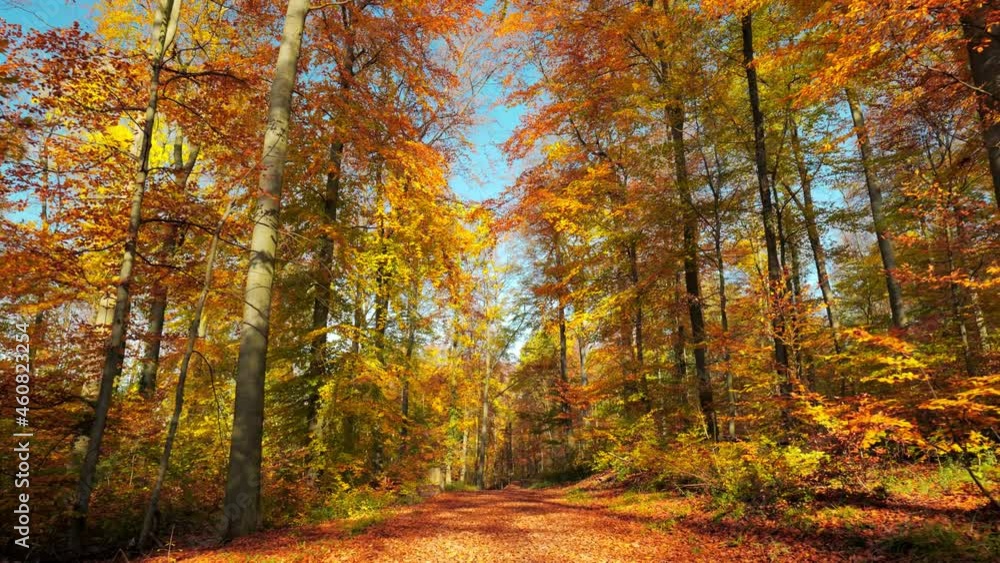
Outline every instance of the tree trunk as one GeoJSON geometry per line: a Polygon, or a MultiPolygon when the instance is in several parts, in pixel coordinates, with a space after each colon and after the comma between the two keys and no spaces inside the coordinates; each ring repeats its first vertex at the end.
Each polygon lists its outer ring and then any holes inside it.
{"type": "MultiPolygon", "coordinates": [[[[334,242],[330,235],[325,232],[320,235],[319,251],[315,271],[312,330],[315,334],[310,345],[310,358],[306,373],[310,390],[306,407],[310,441],[322,441],[322,428],[319,421],[319,389],[327,373],[327,360],[325,352],[330,305],[332,296],[334,242]]],[[[323,208],[325,226],[329,228],[337,224],[341,195],[343,157],[346,144],[335,139],[330,145],[328,152],[329,167],[326,175],[323,208]]],[[[338,66],[341,73],[339,86],[342,93],[347,94],[352,84],[351,79],[355,73],[356,53],[350,42],[345,47],[347,60],[338,66]]],[[[350,22],[346,14],[346,7],[341,5],[343,23],[346,30],[350,31],[350,22]]]]}
{"type": "Polygon", "coordinates": [[[485,477],[485,472],[487,456],[487,449],[489,434],[490,396],[489,392],[493,366],[489,351],[487,351],[486,358],[481,401],[481,413],[477,446],[475,469],[475,478],[476,486],[484,490],[486,486],[485,477]]]}
{"type": "MultiPolygon", "coordinates": [[[[366,297],[362,289],[361,280],[357,279],[355,283],[353,305],[353,327],[351,339],[351,365],[348,372],[352,374],[356,374],[361,363],[360,356],[362,348],[362,336],[368,329],[365,311],[366,297]]],[[[358,436],[358,416],[353,410],[344,417],[342,439],[344,453],[353,455],[357,452],[358,436]]],[[[348,392],[353,395],[357,384],[354,380],[348,383],[348,392]]]]}
{"type": "Polygon", "coordinates": [[[966,12],[960,17],[967,45],[971,73],[974,85],[982,91],[978,95],[978,107],[983,126],[983,135],[993,187],[996,206],[1000,207],[1000,24],[993,22],[988,24],[987,19],[990,13],[1000,9],[1000,3],[996,0],[982,0],[978,2],[969,2],[970,6],[977,5],[966,12]]]}
{"type": "Polygon", "coordinates": [[[851,113],[859,148],[865,181],[868,192],[875,233],[883,265],[891,312],[892,324],[895,328],[901,328],[907,324],[906,316],[900,287],[896,278],[897,267],[892,242],[887,236],[888,227],[882,206],[882,193],[874,175],[871,149],[863,112],[854,92],[849,87],[845,92],[851,113]]]}
{"type": "MultiPolygon", "coordinates": [[[[737,413],[735,392],[733,388],[733,381],[732,372],[728,366],[731,356],[728,344],[729,325],[728,320],[728,300],[725,276],[725,267],[723,247],[722,194],[721,187],[713,179],[707,158],[703,158],[706,179],[713,196],[713,223],[712,227],[714,255],[716,264],[717,283],[719,295],[720,323],[722,331],[722,352],[723,360],[727,366],[725,373],[725,386],[729,409],[729,418],[727,428],[729,439],[735,439],[736,434],[735,421],[737,413]]],[[[722,177],[721,165],[716,152],[715,157],[716,165],[720,181],[722,177]]]]}
{"type": "Polygon", "coordinates": [[[562,255],[562,250],[560,246],[560,239],[557,232],[554,240],[555,248],[556,282],[558,289],[556,293],[557,303],[557,318],[559,334],[559,372],[561,408],[567,433],[571,433],[573,425],[572,409],[568,394],[569,390],[568,365],[568,349],[565,304],[562,255]]]}
{"type": "Polygon", "coordinates": [[[729,405],[728,437],[735,440],[737,430],[735,426],[737,413],[736,398],[734,389],[732,372],[728,366],[731,356],[727,340],[729,336],[728,309],[727,311],[728,301],[726,289],[724,256],[722,250],[721,221],[719,214],[719,207],[718,194],[715,198],[715,255],[717,263],[717,274],[720,310],[720,323],[724,342],[723,347],[723,361],[728,365],[725,374],[725,383],[727,398],[729,405]]]}
{"type": "Polygon", "coordinates": [[[797,376],[801,381],[804,376],[809,385],[809,389],[815,391],[815,373],[812,360],[813,356],[808,349],[803,350],[802,331],[803,320],[801,315],[806,311],[803,304],[801,259],[799,241],[794,230],[795,226],[792,213],[789,209],[784,218],[786,223],[785,232],[787,237],[788,251],[791,265],[790,280],[792,298],[795,305],[791,312],[790,319],[792,326],[789,331],[792,337],[791,347],[795,353],[797,376]]]}
{"type": "Polygon", "coordinates": [[[682,286],[681,281],[681,272],[677,271],[675,276],[674,285],[674,289],[676,305],[674,309],[673,319],[675,328],[675,337],[673,342],[674,354],[674,367],[678,383],[684,385],[687,380],[687,370],[686,347],[687,343],[686,330],[680,311],[680,306],[683,302],[682,286]]]}
{"type": "MultiPolygon", "coordinates": [[[[152,298],[150,308],[148,326],[141,364],[138,390],[141,396],[147,399],[151,399],[155,393],[157,376],[165,319],[168,297],[168,288],[158,279],[154,284],[151,294],[152,298]]],[[[173,254],[176,243],[178,231],[175,225],[168,225],[162,255],[167,256],[173,254]]]]}
{"type": "MultiPolygon", "coordinates": [[[[410,380],[413,370],[413,354],[416,344],[416,302],[418,291],[417,284],[415,280],[407,303],[407,337],[405,353],[405,364],[402,372],[400,408],[401,415],[400,442],[398,455],[401,459],[406,454],[409,425],[410,380]]],[[[449,483],[450,481],[450,468],[449,470],[449,483]]]]}
{"type": "MultiPolygon", "coordinates": [[[[165,319],[165,314],[168,302],[168,290],[162,275],[154,281],[147,334],[140,371],[139,392],[144,398],[149,399],[155,394],[156,383],[165,319]]],[[[179,135],[174,144],[174,159],[177,187],[182,190],[187,184],[199,154],[197,147],[194,148],[187,164],[183,159],[183,144],[182,139],[179,135]]],[[[161,261],[167,261],[173,256],[178,245],[179,233],[177,225],[172,223],[167,225],[167,230],[163,245],[159,254],[161,261]]]]}
{"type": "Polygon", "coordinates": [[[305,20],[309,9],[309,0],[289,0],[274,76],[270,91],[267,128],[264,138],[258,197],[246,285],[240,348],[237,367],[234,415],[228,475],[224,505],[223,538],[230,539],[257,531],[261,519],[260,499],[265,376],[272,285],[274,277],[282,180],[287,153],[292,97],[305,20]]]}
{"type": "Polygon", "coordinates": [[[817,224],[815,210],[812,197],[812,179],[808,171],[802,150],[797,125],[792,121],[791,140],[793,155],[798,173],[802,192],[802,205],[799,206],[805,223],[807,237],[811,248],[828,324],[832,334],[835,351],[840,354],[841,350],[838,334],[839,324],[833,300],[833,294],[826,263],[826,256],[817,224]]]}
{"type": "Polygon", "coordinates": [[[678,96],[667,111],[668,122],[671,132],[676,184],[684,207],[683,214],[683,240],[685,289],[692,334],[692,341],[698,387],[699,406],[703,415],[708,436],[714,441],[718,440],[718,430],[713,393],[707,362],[707,351],[703,305],[700,283],[700,267],[698,237],[698,219],[689,184],[684,136],[684,101],[678,96]]]}
{"type": "Polygon", "coordinates": [[[635,294],[634,303],[635,308],[632,319],[631,335],[634,346],[634,360],[633,373],[636,381],[638,394],[642,397],[637,401],[630,397],[628,403],[633,416],[649,413],[651,409],[649,392],[644,363],[643,307],[642,292],[640,286],[640,276],[638,268],[638,244],[631,241],[626,247],[626,253],[628,261],[629,274],[629,281],[635,294]]]}
{"type": "Polygon", "coordinates": [[[149,171],[149,160],[158,102],[160,76],[166,52],[175,38],[181,0],[159,0],[154,18],[154,37],[148,99],[139,141],[138,168],[134,179],[128,227],[118,280],[111,332],[105,346],[105,357],[97,400],[86,453],[80,472],[69,535],[70,552],[76,554],[80,552],[101,444],[116,381],[122,372],[131,300],[131,287],[133,267],[137,257],[138,236],[141,223],[143,198],[149,171]]]}
{"type": "Polygon", "coordinates": [[[953,280],[956,273],[956,263],[953,238],[950,226],[945,226],[945,235],[946,264],[948,269],[948,277],[952,279],[948,282],[950,303],[953,321],[957,325],[959,333],[962,364],[968,377],[977,375],[976,357],[970,344],[969,331],[967,325],[965,312],[966,306],[964,297],[961,292],[960,286],[953,280]]]}
{"type": "Polygon", "coordinates": [[[754,59],[752,27],[752,12],[747,12],[742,19],[742,38],[744,62],[748,84],[748,91],[753,119],[755,160],[768,265],[767,271],[769,284],[768,292],[771,304],[774,353],[781,395],[788,396],[793,388],[788,368],[788,353],[785,341],[785,321],[779,296],[783,274],[779,260],[776,233],[776,215],[772,205],[767,166],[764,118],[760,105],[757,76],[754,59]]]}
{"type": "MultiPolygon", "coordinates": [[[[307,401],[307,416],[310,440],[315,441],[321,440],[318,412],[320,407],[319,402],[319,389],[327,372],[327,361],[325,351],[330,305],[332,298],[333,264],[334,244],[331,237],[324,233],[320,238],[320,244],[315,271],[313,312],[311,329],[315,334],[310,344],[310,358],[306,373],[310,391],[307,401]]],[[[340,204],[341,172],[344,144],[340,142],[332,142],[329,151],[330,170],[327,172],[323,202],[325,225],[329,227],[336,224],[340,204]]]]}
{"type": "Polygon", "coordinates": [[[468,463],[467,465],[468,443],[468,429],[463,429],[462,434],[461,460],[460,475],[459,479],[463,484],[467,484],[467,471],[468,463]]]}
{"type": "MultiPolygon", "coordinates": [[[[381,225],[379,231],[381,257],[376,274],[375,308],[374,315],[374,339],[376,358],[382,368],[387,369],[387,347],[386,336],[388,324],[389,306],[388,286],[389,278],[386,272],[387,247],[385,226],[381,225]]],[[[384,463],[383,437],[377,416],[371,428],[371,468],[374,475],[381,474],[384,463]]],[[[370,398],[373,405],[378,405],[383,396],[377,383],[370,381],[365,384],[367,394],[370,398]]]]}
{"type": "Polygon", "coordinates": [[[201,293],[197,302],[189,328],[187,345],[180,367],[175,393],[175,402],[173,412],[168,427],[158,473],[145,514],[138,544],[139,549],[143,549],[146,545],[153,528],[154,518],[158,510],[158,504],[162,488],[169,466],[170,457],[183,408],[185,384],[198,336],[203,312],[211,289],[213,272],[218,246],[222,231],[232,209],[231,202],[227,207],[220,220],[212,239],[206,259],[206,264],[201,293]]]}
{"type": "Polygon", "coordinates": [[[784,304],[787,308],[787,316],[785,320],[784,340],[789,359],[789,379],[794,380],[801,380],[802,372],[802,365],[798,333],[799,327],[797,309],[800,295],[796,288],[798,281],[796,277],[794,242],[791,238],[791,227],[789,217],[781,200],[776,181],[778,163],[771,178],[772,198],[775,211],[780,262],[784,279],[784,304]]]}

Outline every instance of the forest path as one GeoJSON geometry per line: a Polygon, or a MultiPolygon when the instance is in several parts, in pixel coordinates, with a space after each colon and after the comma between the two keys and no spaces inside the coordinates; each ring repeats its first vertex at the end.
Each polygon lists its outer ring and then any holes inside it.
{"type": "Polygon", "coordinates": [[[443,493],[420,504],[401,509],[394,515],[359,534],[348,538],[323,526],[262,534],[209,553],[175,553],[174,557],[187,561],[360,561],[398,562],[585,562],[720,561],[720,540],[680,530],[654,531],[646,519],[611,512],[605,506],[576,503],[566,498],[564,490],[532,490],[510,487],[497,491],[443,493]]]}

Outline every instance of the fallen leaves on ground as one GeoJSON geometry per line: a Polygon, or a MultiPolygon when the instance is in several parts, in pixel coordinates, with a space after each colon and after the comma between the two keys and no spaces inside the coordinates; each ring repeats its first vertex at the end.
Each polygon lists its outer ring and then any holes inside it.
{"type": "Polygon", "coordinates": [[[149,560],[158,563],[177,560],[202,563],[252,561],[297,562],[622,562],[779,561],[809,562],[906,560],[906,553],[892,553],[880,548],[880,542],[900,529],[932,522],[939,507],[909,510],[904,506],[864,507],[841,512],[814,507],[801,518],[731,517],[709,510],[704,498],[661,493],[631,493],[620,490],[571,488],[534,490],[511,487],[497,491],[444,493],[415,506],[402,507],[353,536],[343,522],[267,532],[243,539],[216,550],[172,551],[149,560]]]}

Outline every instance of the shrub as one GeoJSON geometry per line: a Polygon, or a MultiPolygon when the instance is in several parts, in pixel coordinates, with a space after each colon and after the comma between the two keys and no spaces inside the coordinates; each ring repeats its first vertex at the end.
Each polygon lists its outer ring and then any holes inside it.
{"type": "Polygon", "coordinates": [[[310,520],[319,521],[334,519],[353,518],[366,515],[371,515],[388,506],[397,503],[400,499],[398,495],[392,492],[367,488],[360,488],[356,489],[346,489],[330,495],[326,501],[311,513],[310,520]]]}
{"type": "Polygon", "coordinates": [[[808,499],[817,484],[817,478],[822,465],[829,457],[823,452],[805,450],[795,445],[783,446],[765,440],[758,442],[719,444],[708,458],[711,463],[711,471],[707,486],[712,495],[720,504],[743,503],[755,506],[765,506],[781,501],[796,502],[808,499]]]}
{"type": "Polygon", "coordinates": [[[745,442],[713,444],[694,434],[680,436],[675,444],[665,449],[647,438],[640,437],[630,444],[620,442],[613,448],[598,454],[595,458],[595,470],[613,470],[620,481],[639,479],[658,488],[701,489],[711,494],[719,505],[729,507],[735,503],[757,506],[765,506],[780,502],[797,502],[807,499],[819,484],[821,470],[830,457],[825,452],[809,450],[797,445],[779,445],[767,439],[745,442]]]}
{"type": "Polygon", "coordinates": [[[947,524],[932,522],[902,529],[880,543],[880,549],[895,556],[901,556],[911,561],[996,561],[1000,554],[1000,536],[995,533],[989,533],[982,537],[969,536],[947,524]]]}

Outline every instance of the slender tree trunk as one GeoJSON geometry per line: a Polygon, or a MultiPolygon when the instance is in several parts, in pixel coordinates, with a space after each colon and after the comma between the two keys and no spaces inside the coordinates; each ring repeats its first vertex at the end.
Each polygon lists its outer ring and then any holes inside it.
{"type": "Polygon", "coordinates": [[[712,387],[707,362],[707,347],[705,333],[705,326],[700,281],[700,267],[698,237],[698,219],[689,183],[684,136],[684,101],[677,96],[667,112],[672,141],[676,182],[683,206],[683,235],[685,291],[692,333],[692,341],[698,387],[699,404],[705,423],[708,436],[714,441],[718,440],[719,434],[712,387]]]}
{"type": "Polygon", "coordinates": [[[265,375],[272,285],[275,273],[278,224],[283,174],[287,155],[292,96],[305,21],[309,8],[309,0],[289,0],[280,47],[269,98],[268,123],[263,145],[260,183],[246,284],[240,348],[237,368],[234,413],[228,475],[224,505],[223,538],[230,539],[257,531],[261,521],[260,501],[265,375]]]}
{"type": "Polygon", "coordinates": [[[781,199],[776,181],[777,172],[772,175],[772,197],[775,208],[779,253],[785,285],[784,294],[788,308],[784,332],[785,336],[784,341],[788,351],[790,364],[794,359],[794,367],[790,365],[790,378],[794,380],[802,380],[803,367],[798,333],[799,327],[797,307],[799,303],[800,294],[797,288],[799,284],[797,266],[797,253],[792,235],[792,231],[790,218],[781,199]]]}
{"type": "MultiPolygon", "coordinates": [[[[151,399],[155,393],[157,376],[165,319],[168,297],[168,289],[161,279],[154,282],[151,294],[151,301],[147,333],[141,362],[138,391],[145,399],[151,399]]],[[[172,255],[175,248],[178,229],[174,224],[167,227],[166,237],[163,244],[162,255],[167,256],[172,255]]]]}
{"type": "Polygon", "coordinates": [[[989,330],[987,326],[985,316],[980,301],[978,292],[974,289],[970,289],[970,300],[973,311],[979,343],[980,353],[989,347],[989,330]]]}
{"type": "Polygon", "coordinates": [[[683,302],[682,284],[681,281],[682,274],[679,270],[675,276],[674,285],[674,289],[676,305],[674,309],[673,319],[675,328],[675,337],[673,341],[674,355],[674,363],[675,371],[678,383],[684,385],[687,381],[687,370],[686,347],[687,343],[686,330],[680,311],[680,307],[683,302]]]}
{"type": "Polygon", "coordinates": [[[631,332],[634,346],[634,374],[641,397],[637,402],[631,399],[633,414],[648,414],[651,409],[649,389],[645,371],[644,351],[643,316],[643,298],[640,286],[640,278],[638,260],[638,244],[632,241],[626,248],[629,271],[629,280],[635,294],[634,303],[635,309],[633,313],[631,332]]]}
{"type": "Polygon", "coordinates": [[[144,549],[153,530],[154,519],[157,512],[159,499],[169,466],[170,458],[183,408],[185,385],[190,363],[199,334],[199,329],[206,302],[211,291],[213,271],[221,233],[232,209],[231,202],[223,214],[213,236],[206,259],[206,264],[202,288],[189,328],[187,344],[181,363],[175,393],[175,402],[173,412],[168,427],[158,473],[145,514],[138,543],[139,549],[144,549]]]}
{"type": "MultiPolygon", "coordinates": [[[[965,311],[965,301],[958,284],[953,281],[949,281],[949,295],[953,321],[958,327],[961,346],[961,359],[967,376],[971,377],[977,374],[975,355],[970,344],[969,332],[967,327],[965,311]]],[[[953,277],[956,273],[956,264],[954,248],[954,242],[950,226],[945,226],[945,243],[946,257],[949,277],[953,277]]]]}
{"type": "MultiPolygon", "coordinates": [[[[804,374],[810,390],[815,391],[816,387],[815,372],[812,352],[808,349],[803,349],[803,345],[801,332],[802,328],[802,320],[801,316],[805,311],[803,303],[802,268],[799,241],[797,236],[791,236],[789,243],[789,254],[791,262],[791,281],[792,293],[796,306],[791,315],[791,321],[794,328],[791,332],[795,335],[793,346],[795,350],[797,367],[800,379],[804,374]]],[[[787,216],[788,225],[785,230],[790,234],[795,233],[792,229],[794,224],[790,209],[787,216]]]]}
{"type": "Polygon", "coordinates": [[[181,0],[158,0],[155,11],[153,53],[147,103],[139,143],[137,170],[133,183],[129,222],[117,284],[116,298],[110,335],[105,346],[105,357],[97,400],[86,453],[80,472],[69,535],[70,553],[78,554],[81,548],[101,445],[116,381],[122,373],[131,299],[131,285],[142,215],[142,207],[149,169],[149,157],[157,110],[161,71],[166,52],[174,40],[181,0]]]}
{"type": "MultiPolygon", "coordinates": [[[[376,281],[374,323],[374,338],[376,358],[383,369],[387,368],[387,347],[386,336],[388,324],[389,306],[388,286],[389,282],[385,261],[380,261],[376,274],[376,281]]],[[[381,474],[384,464],[384,448],[382,431],[377,417],[371,428],[371,467],[374,475],[381,474]]],[[[381,391],[377,384],[369,381],[366,385],[366,393],[376,405],[382,398],[381,391]]],[[[387,251],[386,232],[383,224],[379,229],[380,249],[382,256],[386,256],[387,251]]]]}
{"type": "Polygon", "coordinates": [[[514,471],[513,438],[513,428],[512,423],[509,419],[506,423],[504,432],[506,441],[504,450],[505,460],[505,484],[509,485],[512,482],[514,471]]]}
{"type": "Polygon", "coordinates": [[[728,367],[731,357],[727,339],[729,331],[728,314],[728,301],[726,289],[724,256],[722,250],[721,219],[719,215],[719,205],[718,196],[715,198],[715,255],[717,263],[717,273],[720,310],[720,323],[724,342],[723,347],[723,360],[727,366],[725,373],[725,382],[727,398],[729,405],[728,437],[735,440],[736,434],[736,419],[737,415],[736,396],[734,388],[732,371],[728,367]]]}
{"type": "Polygon", "coordinates": [[[1000,208],[1000,24],[994,21],[988,24],[987,19],[992,12],[1000,9],[1000,3],[996,0],[981,0],[977,2],[969,2],[970,9],[960,17],[967,45],[970,68],[974,85],[982,91],[978,93],[978,107],[983,126],[983,138],[986,149],[996,205],[1000,208]]]}
{"type": "MultiPolygon", "coordinates": [[[[577,351],[580,368],[579,366],[580,387],[586,389],[589,383],[587,369],[587,345],[585,339],[580,333],[578,328],[576,337],[577,351]]],[[[586,425],[590,409],[586,401],[578,413],[579,424],[586,425]]]]}
{"type": "Polygon", "coordinates": [[[560,245],[560,239],[557,232],[555,239],[556,284],[558,288],[556,295],[558,301],[557,310],[557,318],[559,334],[559,363],[560,397],[562,414],[565,418],[564,423],[567,433],[572,433],[573,422],[570,402],[568,395],[569,389],[568,366],[568,349],[564,291],[563,287],[563,274],[562,251],[560,245]]]}
{"type": "Polygon", "coordinates": [[[865,181],[868,192],[875,233],[883,265],[889,300],[892,322],[894,328],[903,328],[907,323],[901,289],[896,278],[897,267],[893,245],[888,236],[888,224],[882,208],[883,201],[881,189],[874,175],[873,160],[868,133],[863,112],[854,92],[849,87],[845,92],[851,113],[859,148],[865,181]]]}
{"type": "MultiPolygon", "coordinates": [[[[737,414],[736,397],[733,385],[732,371],[728,368],[731,356],[728,344],[729,323],[728,318],[728,300],[725,276],[725,266],[723,250],[722,190],[713,178],[708,164],[707,157],[703,158],[706,178],[713,197],[713,231],[714,255],[716,266],[717,283],[719,295],[720,323],[722,331],[722,357],[727,367],[724,375],[726,392],[729,409],[729,418],[727,428],[729,439],[735,439],[736,435],[735,421],[737,414]]],[[[722,178],[721,164],[716,152],[716,165],[720,183],[722,178]]]]}
{"type": "MultiPolygon", "coordinates": [[[[310,358],[306,373],[310,391],[307,401],[307,416],[310,440],[315,441],[322,440],[318,414],[319,408],[319,390],[327,372],[326,345],[330,306],[332,296],[334,241],[327,233],[320,236],[320,244],[315,271],[313,314],[311,329],[315,334],[310,344],[310,358]]],[[[326,177],[323,205],[325,222],[328,227],[336,224],[340,205],[341,189],[341,169],[344,147],[342,142],[332,142],[329,151],[330,168],[326,177]]]]}
{"type": "Polygon", "coordinates": [[[788,368],[789,364],[787,347],[785,341],[785,323],[780,296],[783,272],[780,265],[776,235],[776,215],[772,204],[767,167],[764,118],[761,110],[754,57],[752,27],[752,12],[747,12],[742,19],[742,32],[743,54],[748,84],[748,92],[753,118],[755,159],[768,265],[767,271],[769,284],[768,292],[772,307],[772,329],[774,333],[774,354],[779,382],[780,393],[786,396],[791,393],[792,383],[788,368]]]}
{"type": "MultiPolygon", "coordinates": [[[[323,438],[319,415],[319,390],[327,374],[326,345],[330,306],[332,299],[334,240],[325,232],[320,235],[319,249],[315,271],[312,329],[315,335],[310,344],[310,358],[306,373],[308,383],[310,387],[306,410],[310,442],[321,442],[323,438]]],[[[328,167],[323,198],[324,225],[329,228],[336,225],[341,202],[342,169],[345,144],[339,140],[333,140],[328,151],[328,167]]],[[[355,70],[356,54],[353,46],[349,40],[345,46],[347,60],[338,65],[341,75],[339,83],[341,93],[345,95],[350,91],[355,70]]],[[[342,23],[350,34],[351,24],[345,5],[341,5],[342,23]]]]}
{"type": "MultiPolygon", "coordinates": [[[[405,353],[405,365],[402,373],[401,390],[401,420],[399,454],[400,459],[406,454],[409,428],[410,378],[413,371],[413,354],[416,344],[416,301],[419,290],[414,282],[407,304],[407,337],[405,353]]],[[[450,468],[448,480],[450,483],[450,468]]]]}
{"type": "MultiPolygon", "coordinates": [[[[360,356],[362,348],[362,336],[368,329],[365,311],[365,295],[361,286],[361,279],[355,280],[353,307],[353,330],[351,340],[351,364],[350,373],[357,374],[360,363],[360,356]]],[[[344,417],[343,428],[343,452],[354,455],[357,451],[358,439],[358,416],[353,410],[344,417]]],[[[353,380],[348,383],[349,393],[354,394],[357,383],[353,380]]]]}
{"type": "MultiPolygon", "coordinates": [[[[46,347],[47,326],[44,292],[41,292],[37,299],[39,309],[33,317],[32,328],[30,335],[29,365],[36,369],[36,359],[38,351],[46,347]]],[[[40,216],[41,230],[47,235],[51,233],[48,217],[48,200],[50,189],[49,180],[50,166],[47,143],[42,144],[41,153],[41,160],[43,164],[42,179],[42,189],[40,195],[40,216]]]]}
{"type": "Polygon", "coordinates": [[[565,307],[560,299],[558,307],[559,341],[560,348],[559,352],[560,360],[560,381],[564,383],[568,383],[568,371],[567,367],[568,363],[567,358],[568,351],[565,307]]]}
{"type": "Polygon", "coordinates": [[[794,158],[799,177],[802,194],[802,203],[800,207],[805,225],[807,236],[813,256],[819,285],[826,313],[827,322],[832,334],[835,351],[840,354],[841,349],[838,335],[839,323],[833,301],[833,294],[826,263],[826,255],[818,228],[812,194],[812,179],[808,171],[802,149],[797,126],[793,120],[791,135],[791,141],[794,158]]]}
{"type": "MultiPolygon", "coordinates": [[[[155,393],[158,368],[165,321],[165,314],[168,302],[168,289],[161,275],[155,280],[153,287],[146,341],[140,368],[139,393],[147,399],[151,398],[155,393]]],[[[179,135],[174,144],[174,159],[177,187],[182,190],[186,186],[198,157],[199,149],[194,147],[187,163],[183,159],[183,140],[179,135]]],[[[165,262],[173,256],[178,246],[180,234],[177,225],[172,223],[167,225],[165,238],[160,253],[160,259],[165,262]]]]}
{"type": "Polygon", "coordinates": [[[468,430],[463,428],[462,435],[461,460],[460,474],[459,479],[463,484],[467,483],[468,451],[468,430]]]}
{"type": "Polygon", "coordinates": [[[479,425],[479,432],[478,436],[475,469],[475,478],[476,486],[484,490],[486,486],[485,476],[487,456],[487,449],[489,434],[490,400],[490,384],[492,376],[492,370],[493,366],[489,351],[487,351],[486,357],[481,400],[481,415],[479,425]]]}

